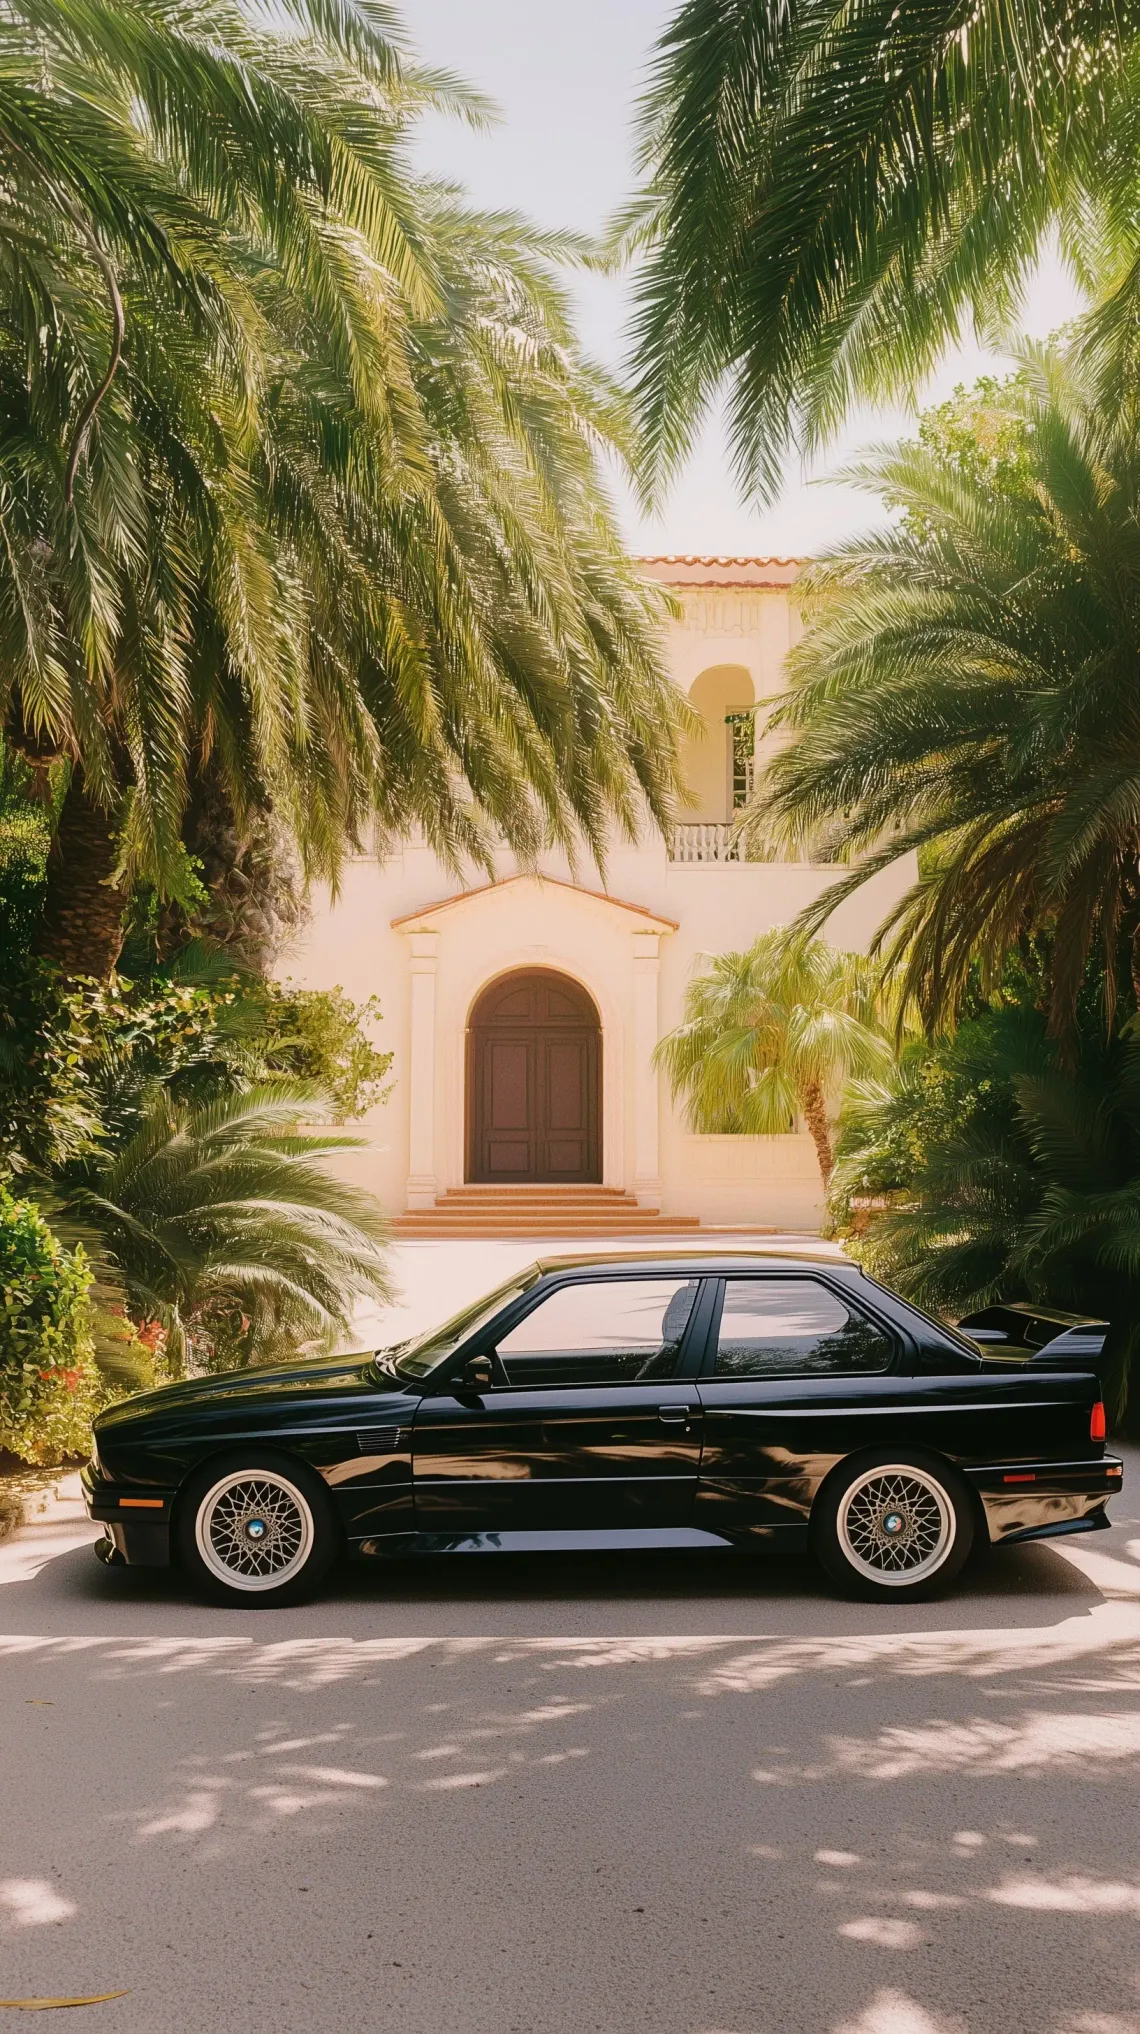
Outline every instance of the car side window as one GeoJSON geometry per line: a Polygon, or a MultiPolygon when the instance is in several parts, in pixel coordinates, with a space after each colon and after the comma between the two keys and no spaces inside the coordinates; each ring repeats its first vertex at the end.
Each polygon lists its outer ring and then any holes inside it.
{"type": "Polygon", "coordinates": [[[496,1344],[505,1382],[510,1386],[571,1385],[659,1380],[675,1375],[685,1332],[699,1288],[699,1278],[596,1280],[558,1287],[496,1344]]]}
{"type": "Polygon", "coordinates": [[[715,1361],[715,1375],[729,1378],[866,1373],[882,1372],[890,1367],[893,1351],[887,1336],[820,1282],[810,1278],[726,1279],[715,1361]]]}

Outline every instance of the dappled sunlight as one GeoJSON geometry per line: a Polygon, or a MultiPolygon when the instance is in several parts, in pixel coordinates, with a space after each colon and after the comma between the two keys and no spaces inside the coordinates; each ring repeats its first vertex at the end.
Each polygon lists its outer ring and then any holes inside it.
{"type": "MultiPolygon", "coordinates": [[[[916,1680],[950,1676],[993,1682],[1016,1675],[1018,1691],[1055,1695],[1067,1688],[1099,1692],[1140,1690],[1140,1610],[1108,1603],[1050,1628],[851,1633],[813,1638],[688,1636],[453,1637],[403,1636],[364,1639],[317,1636],[260,1642],[246,1635],[103,1637],[0,1634],[0,1659],[20,1657],[50,1660],[84,1653],[101,1680],[129,1679],[138,1676],[234,1678],[245,1684],[306,1693],[339,1685],[368,1685],[385,1673],[426,1655],[453,1669],[473,1660],[493,1667],[529,1662],[538,1672],[616,1675],[659,1669],[698,1702],[765,1694],[788,1682],[838,1674],[853,1691],[873,1685],[878,1678],[916,1680]]],[[[881,1739],[888,1776],[892,1758],[913,1762],[933,1753],[952,1765],[978,1756],[1029,1764],[1075,1751],[1070,1735],[1088,1728],[1083,1712],[1072,1723],[1046,1712],[1022,1726],[957,1724],[949,1734],[909,1746],[891,1730],[881,1739]]],[[[1106,1759],[1124,1757],[1136,1749],[1131,1712],[1105,1718],[1093,1748],[1106,1759]]],[[[584,1706],[569,1698],[502,1721],[511,1726],[574,1714],[584,1706]]]]}
{"type": "Polygon", "coordinates": [[[55,1560],[91,1543],[101,1536],[102,1528],[87,1520],[78,1474],[70,1473],[25,1499],[25,1523],[0,1548],[0,1586],[32,1582],[55,1560]]]}
{"type": "Polygon", "coordinates": [[[225,1781],[218,1781],[201,1788],[189,1790],[177,1807],[142,1824],[138,1834],[146,1838],[161,1836],[196,1836],[213,1827],[218,1817],[223,1792],[229,1783],[225,1781]]]}
{"type": "Polygon", "coordinates": [[[36,1878],[13,1878],[0,1881],[0,1923],[10,1928],[19,1928],[57,1923],[70,1919],[78,1911],[74,1902],[63,1897],[47,1880],[36,1878]]]}
{"type": "Polygon", "coordinates": [[[488,1785],[505,1776],[508,1768],[500,1767],[476,1772],[442,1775],[423,1782],[422,1787],[423,1792],[439,1792],[454,1791],[458,1789],[488,1785]]]}
{"type": "Polygon", "coordinates": [[[1007,1881],[989,1891],[986,1896],[994,1904],[1011,1907],[1077,1914],[1099,1914],[1140,1915],[1140,1883],[1069,1876],[1054,1878],[1021,1878],[1007,1881]]]}
{"type": "Polygon", "coordinates": [[[961,1724],[937,1721],[921,1726],[890,1726],[871,1739],[833,1738],[823,1762],[807,1765],[791,1760],[785,1765],[754,1768],[753,1778],[763,1785],[788,1785],[850,1773],[875,1781],[898,1780],[921,1773],[967,1771],[979,1774],[1034,1772],[1067,1767],[1083,1777],[1119,1761],[1133,1761],[1140,1753],[1140,1712],[1110,1714],[1029,1712],[1016,1724],[980,1718],[961,1724]]]}
{"type": "Polygon", "coordinates": [[[1140,2014],[1119,2014],[1091,2012],[1080,2014],[1065,2022],[1058,2034],[1140,2034],[1140,2014]]]}
{"type": "Polygon", "coordinates": [[[838,1934],[850,1940],[869,1943],[881,1948],[893,1950],[907,1950],[915,1948],[927,1939],[920,1927],[909,1921],[886,1917],[862,1917],[840,1924],[838,1934]]]}
{"type": "Polygon", "coordinates": [[[845,2021],[834,2029],[834,2034],[964,2034],[964,2023],[957,2018],[946,2019],[933,2016],[917,2001],[904,1992],[886,1988],[877,1992],[862,2012],[854,2019],[845,2021]]]}
{"type": "Polygon", "coordinates": [[[696,1683],[697,1692],[706,1697],[760,1692],[786,1680],[819,1672],[870,1673],[915,1678],[948,1674],[980,1680],[1011,1673],[1023,1676],[1044,1670],[1054,1677],[1072,1663],[1089,1660],[1099,1669],[1095,1685],[1106,1686],[1105,1663],[1110,1660],[1116,1683],[1140,1689],[1140,1610],[1105,1604],[1078,1618],[1067,1619],[1045,1631],[1030,1626],[994,1631],[883,1632],[796,1640],[770,1639],[742,1649],[722,1646],[710,1652],[708,1669],[696,1683]]]}
{"type": "MultiPolygon", "coordinates": [[[[229,1749],[210,1761],[198,1755],[181,1760],[164,1801],[115,1819],[128,1825],[138,1843],[204,1841],[210,1856],[286,1820],[315,1816],[321,1828],[331,1826],[348,1814],[383,1808],[383,1796],[390,1792],[428,1796],[459,1795],[494,1785],[529,1768],[546,1769],[590,1757],[587,1744],[550,1743],[550,1734],[580,1722],[599,1705],[592,1703],[561,1698],[524,1704],[516,1710],[492,1704],[482,1708],[458,1731],[451,1715],[447,1734],[427,1743],[416,1727],[365,1733],[346,1723],[325,1732],[294,1734],[278,1723],[262,1727],[250,1744],[229,1749]],[[334,1745],[341,1756],[334,1761],[326,1754],[334,1745]],[[326,1756],[297,1757],[320,1749],[326,1756]],[[375,1768],[377,1751],[385,1770],[375,1768]]],[[[398,1665],[409,1657],[405,1647],[369,1649],[370,1685],[380,1664],[398,1665]]],[[[170,1656],[164,1648],[150,1665],[163,1675],[170,1671],[170,1656]]],[[[472,1649],[467,1643],[440,1649],[453,1659],[467,1657],[472,1649]]],[[[264,1661],[256,1662],[252,1680],[258,1686],[265,1678],[264,1661]]],[[[320,1675],[304,1689],[308,1695],[325,1685],[320,1675]]],[[[294,1688],[292,1656],[283,1682],[294,1688]]],[[[209,1671],[218,1671],[219,1657],[209,1654],[209,1671]]],[[[437,1714],[452,1704],[429,1705],[437,1714]]]]}
{"type": "MultiPolygon", "coordinates": [[[[877,1991],[864,2009],[855,2017],[836,2024],[829,2034],[966,2034],[968,2022],[955,2014],[947,2016],[933,2013],[907,1992],[893,1988],[884,1988],[877,1991]]],[[[1088,2012],[1051,2022],[1050,2034],[1140,2034],[1140,2015],[1088,2012]]],[[[721,2030],[710,2030],[706,2034],[721,2034],[721,2030]]]]}
{"type": "Polygon", "coordinates": [[[273,1778],[240,1782],[229,1776],[203,1776],[192,1782],[162,1810],[131,1819],[137,1839],[148,1843],[160,1838],[195,1840],[217,1832],[228,1841],[240,1835],[254,1834],[285,1818],[337,1806],[388,1786],[386,1776],[343,1768],[284,1765],[273,1778]]]}
{"type": "Polygon", "coordinates": [[[1115,1546],[1111,1554],[1097,1546],[1073,1540],[1066,1549],[1066,1556],[1094,1584],[1101,1595],[1110,1600],[1140,1601],[1140,1540],[1130,1540],[1123,1549],[1115,1546]]]}
{"type": "MultiPolygon", "coordinates": [[[[309,2026],[312,1944],[367,1997],[376,2026],[444,2026],[458,1996],[465,2029],[545,2026],[542,1985],[511,1957],[520,1915],[529,1941],[575,1939],[551,2024],[609,2028],[609,2005],[635,1982],[647,2027],[684,2034],[986,2034],[994,2004],[1012,1978],[1011,2034],[1140,2034],[1140,1896],[1131,1811],[1140,1742],[1140,1593],[1100,1592],[1064,1558],[1080,1592],[1051,1586],[1063,1557],[1048,1552],[1025,1593],[993,1587],[903,1611],[743,1591],[714,1630],[669,1622],[710,1597],[681,1591],[649,1628],[583,1593],[589,1563],[561,1571],[581,1592],[540,1597],[536,1575],[497,1591],[491,1562],[478,1589],[453,1591],[442,1568],[403,1573],[395,1600],[366,1575],[350,1607],[337,1595],[298,1613],[225,1615],[167,1597],[154,1619],[145,1576],[118,1598],[100,1574],[87,1604],[114,1612],[101,1621],[0,1636],[0,1678],[22,1735],[11,1770],[24,1795],[20,1831],[51,1796],[63,1844],[28,1856],[7,1831],[0,1927],[23,1952],[74,1941],[154,1902],[156,1932],[192,1886],[196,1927],[225,1932],[240,1883],[251,1940],[267,1944],[309,2026]],[[483,1991],[457,1991],[474,1968],[483,1991]]],[[[1140,1542],[1103,1538],[1116,1569],[1140,1576],[1140,1542]]],[[[12,1992],[64,1990],[45,1966],[12,1992]]]]}

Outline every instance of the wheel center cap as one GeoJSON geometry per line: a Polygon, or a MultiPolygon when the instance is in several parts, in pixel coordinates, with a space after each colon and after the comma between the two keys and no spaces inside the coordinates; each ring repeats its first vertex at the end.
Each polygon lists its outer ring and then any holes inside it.
{"type": "Polygon", "coordinates": [[[905,1530],[905,1520],[902,1514],[896,1511],[892,1511],[885,1514],[881,1522],[881,1530],[887,1535],[893,1537],[897,1536],[905,1530]]]}
{"type": "Polygon", "coordinates": [[[263,1539],[267,1531],[267,1525],[265,1521],[259,1518],[255,1518],[248,1521],[246,1525],[246,1533],[248,1538],[255,1541],[263,1539]]]}

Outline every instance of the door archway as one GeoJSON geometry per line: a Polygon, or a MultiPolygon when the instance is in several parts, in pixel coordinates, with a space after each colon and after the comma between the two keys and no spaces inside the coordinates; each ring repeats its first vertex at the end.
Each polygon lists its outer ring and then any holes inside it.
{"type": "Polygon", "coordinates": [[[518,970],[491,983],[474,1003],[469,1023],[467,1065],[467,1178],[478,1183],[592,1183],[601,1179],[601,1028],[597,1009],[588,993],[574,979],[548,968],[518,970]]]}

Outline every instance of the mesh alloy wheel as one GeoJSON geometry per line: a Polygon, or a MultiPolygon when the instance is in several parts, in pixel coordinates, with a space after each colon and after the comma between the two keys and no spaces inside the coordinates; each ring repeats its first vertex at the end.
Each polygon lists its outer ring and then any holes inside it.
{"type": "Polygon", "coordinates": [[[946,1489],[929,1470],[910,1464],[881,1464],[867,1470],[844,1491],[837,1508],[836,1527],[841,1550],[857,1577],[884,1590],[919,1586],[933,1579],[946,1564],[954,1548],[958,1525],[955,1507],[946,1489]]]}
{"type": "Polygon", "coordinates": [[[200,1501],[195,1518],[195,1544],[205,1571],[229,1590],[256,1593],[282,1589],[302,1575],[313,1549],[316,1531],[311,1504],[297,1484],[276,1469],[238,1470],[221,1477],[200,1501]]]}

